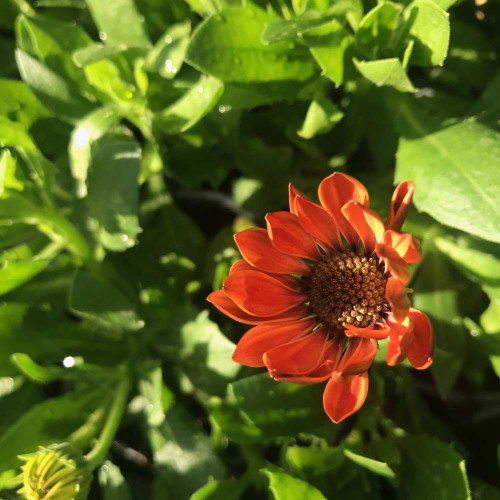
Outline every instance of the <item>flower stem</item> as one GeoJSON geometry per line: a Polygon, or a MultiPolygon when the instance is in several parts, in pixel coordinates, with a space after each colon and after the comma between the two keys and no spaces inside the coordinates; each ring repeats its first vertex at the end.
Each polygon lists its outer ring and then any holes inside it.
{"type": "Polygon", "coordinates": [[[104,460],[121,421],[126,404],[131,384],[129,373],[124,373],[120,382],[116,390],[116,394],[110,410],[109,415],[101,434],[95,446],[86,456],[87,464],[91,470],[95,468],[104,460]]]}

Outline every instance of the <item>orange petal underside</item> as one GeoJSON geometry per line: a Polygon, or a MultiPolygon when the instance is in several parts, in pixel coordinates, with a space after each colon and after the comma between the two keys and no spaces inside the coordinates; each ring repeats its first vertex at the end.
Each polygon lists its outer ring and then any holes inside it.
{"type": "Polygon", "coordinates": [[[240,340],[237,345],[232,358],[236,362],[247,366],[260,367],[265,366],[263,359],[264,353],[269,350],[282,344],[288,343],[309,333],[317,323],[317,319],[305,319],[307,320],[278,323],[265,324],[254,327],[247,331],[240,340]]]}
{"type": "Polygon", "coordinates": [[[310,234],[322,242],[326,243],[330,247],[341,249],[342,245],[340,235],[335,222],[331,215],[324,209],[320,206],[304,198],[296,197],[295,202],[295,207],[299,221],[303,228],[310,234]]]}
{"type": "Polygon", "coordinates": [[[390,313],[386,319],[386,323],[390,326],[391,330],[387,347],[386,363],[390,366],[394,366],[402,362],[407,357],[409,348],[412,343],[414,338],[413,327],[413,323],[410,317],[408,317],[402,322],[397,321],[390,313]]]}
{"type": "Polygon", "coordinates": [[[388,337],[390,329],[387,325],[379,323],[375,323],[363,328],[354,326],[354,325],[346,323],[344,326],[345,330],[345,335],[348,337],[357,337],[380,340],[388,337]]]}
{"type": "Polygon", "coordinates": [[[320,201],[323,206],[334,218],[340,231],[351,245],[355,245],[358,240],[358,235],[341,212],[342,207],[349,201],[355,201],[364,206],[369,206],[369,197],[365,187],[357,180],[345,174],[337,172],[324,179],[320,184],[318,191],[320,201]]]}
{"type": "Polygon", "coordinates": [[[257,316],[269,317],[286,311],[306,301],[308,297],[284,285],[279,281],[262,272],[256,271],[242,271],[231,274],[223,283],[223,289],[228,296],[242,309],[248,313],[257,316]]]}
{"type": "Polygon", "coordinates": [[[338,423],[359,410],[365,401],[367,395],[369,382],[368,378],[368,374],[365,372],[357,376],[337,379],[330,379],[325,389],[323,396],[323,403],[325,411],[329,417],[334,423],[338,423]]]}
{"type": "Polygon", "coordinates": [[[275,370],[279,372],[295,375],[301,375],[309,373],[318,367],[322,361],[328,337],[328,332],[326,328],[321,328],[306,336],[294,341],[278,346],[267,351],[264,355],[264,361],[272,377],[275,370]]]}
{"type": "Polygon", "coordinates": [[[391,307],[392,312],[397,321],[403,321],[406,317],[410,308],[411,304],[407,294],[407,290],[400,280],[390,277],[387,282],[386,287],[386,297],[391,307]]]}
{"type": "Polygon", "coordinates": [[[399,231],[401,228],[408,213],[415,187],[414,181],[404,181],[398,185],[394,191],[392,198],[390,210],[386,223],[386,228],[392,230],[399,231]]]}
{"type": "Polygon", "coordinates": [[[409,234],[396,232],[391,230],[389,230],[384,234],[383,243],[393,248],[404,261],[408,263],[414,263],[419,261],[422,256],[422,252],[419,240],[409,234]]]}
{"type": "Polygon", "coordinates": [[[283,253],[277,250],[273,245],[265,229],[248,229],[238,233],[234,237],[235,241],[241,254],[248,263],[263,271],[279,274],[309,274],[310,268],[305,262],[298,258],[283,253]]]}
{"type": "Polygon", "coordinates": [[[252,315],[245,312],[229,298],[223,290],[218,290],[211,293],[207,298],[219,311],[231,318],[239,322],[247,324],[256,325],[263,323],[274,322],[291,321],[301,319],[309,315],[310,311],[305,306],[297,306],[284,312],[271,317],[265,317],[252,315]]]}
{"type": "Polygon", "coordinates": [[[281,252],[297,257],[301,257],[313,260],[317,260],[321,258],[321,254],[316,243],[313,239],[303,228],[300,224],[297,216],[283,211],[266,214],[266,219],[269,236],[275,248],[281,252]]]}
{"type": "Polygon", "coordinates": [[[366,252],[371,253],[375,249],[375,245],[382,240],[385,231],[385,227],[382,221],[376,213],[354,201],[350,201],[341,208],[342,213],[349,222],[359,236],[365,248],[366,252]]]}
{"type": "Polygon", "coordinates": [[[346,375],[352,375],[361,373],[365,371],[370,367],[377,352],[378,346],[377,341],[371,338],[352,338],[336,370],[336,372],[346,375]]]}
{"type": "Polygon", "coordinates": [[[291,183],[289,183],[289,202],[290,212],[295,215],[297,215],[297,212],[295,206],[295,200],[298,195],[304,199],[308,199],[308,197],[299,189],[291,183]]]}
{"type": "Polygon", "coordinates": [[[415,368],[422,370],[428,368],[432,363],[432,357],[434,346],[434,338],[432,326],[428,317],[422,312],[416,309],[410,308],[409,315],[413,321],[414,337],[413,341],[408,351],[408,359],[415,368]]]}

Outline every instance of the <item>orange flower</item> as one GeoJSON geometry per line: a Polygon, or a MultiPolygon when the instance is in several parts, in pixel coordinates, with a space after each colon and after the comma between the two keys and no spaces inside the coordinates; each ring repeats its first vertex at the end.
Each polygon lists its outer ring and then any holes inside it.
{"type": "Polygon", "coordinates": [[[370,208],[368,192],[360,182],[345,174],[335,173],[320,182],[319,195],[321,206],[311,201],[299,190],[290,183],[289,196],[290,210],[266,214],[267,229],[249,229],[235,234],[235,241],[244,259],[233,265],[222,289],[211,293],[208,298],[221,312],[238,321],[254,325],[240,340],[233,355],[234,361],[248,366],[259,367],[265,366],[275,380],[304,384],[314,384],[328,380],[323,399],[324,409],[333,422],[340,422],[363,406],[368,390],[368,370],[376,354],[379,340],[388,338],[387,364],[393,366],[407,358],[416,369],[426,369],[432,362],[433,334],[430,322],[425,314],[411,307],[406,286],[410,278],[409,264],[421,259],[420,243],[413,236],[399,232],[409,209],[415,184],[406,180],[395,189],[388,218],[385,224],[370,208]]]}

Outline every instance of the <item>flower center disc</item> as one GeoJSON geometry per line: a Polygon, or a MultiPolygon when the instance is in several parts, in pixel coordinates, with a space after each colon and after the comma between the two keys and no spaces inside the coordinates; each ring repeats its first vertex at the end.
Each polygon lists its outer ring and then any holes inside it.
{"type": "Polygon", "coordinates": [[[389,305],[385,297],[385,291],[387,279],[382,268],[374,257],[368,257],[349,250],[340,251],[332,251],[324,256],[314,267],[310,275],[304,278],[303,291],[308,295],[310,307],[322,323],[326,324],[333,330],[343,331],[343,324],[348,323],[358,327],[366,327],[379,318],[381,313],[390,310],[389,305]]]}

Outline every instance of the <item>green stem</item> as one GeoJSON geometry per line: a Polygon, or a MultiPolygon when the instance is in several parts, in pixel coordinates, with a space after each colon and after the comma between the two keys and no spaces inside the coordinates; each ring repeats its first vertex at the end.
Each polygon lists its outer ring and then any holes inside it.
{"type": "Polygon", "coordinates": [[[122,378],[118,386],[115,397],[110,410],[109,415],[101,434],[94,448],[85,456],[89,467],[92,470],[98,466],[105,458],[114,437],[121,421],[125,408],[131,384],[129,373],[123,373],[122,378]]]}
{"type": "Polygon", "coordinates": [[[33,16],[36,12],[26,0],[11,0],[14,5],[18,8],[20,12],[26,15],[33,16]]]}

